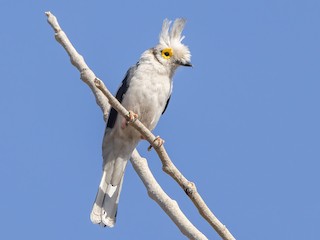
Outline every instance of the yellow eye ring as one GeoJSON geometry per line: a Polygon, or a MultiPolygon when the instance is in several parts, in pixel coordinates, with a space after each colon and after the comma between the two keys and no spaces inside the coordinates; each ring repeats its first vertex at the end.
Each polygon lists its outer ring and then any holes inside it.
{"type": "Polygon", "coordinates": [[[161,53],[162,57],[165,59],[170,59],[172,57],[173,53],[172,49],[170,48],[166,48],[162,50],[161,53]]]}

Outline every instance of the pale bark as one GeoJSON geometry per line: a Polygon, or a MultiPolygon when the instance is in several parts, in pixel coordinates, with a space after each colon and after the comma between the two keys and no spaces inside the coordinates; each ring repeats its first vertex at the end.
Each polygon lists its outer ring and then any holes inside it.
{"type": "MultiPolygon", "coordinates": [[[[128,112],[113,96],[108,90],[100,79],[99,80],[85,62],[83,57],[78,53],[60,27],[55,16],[49,12],[45,12],[48,18],[48,22],[55,31],[55,38],[64,48],[70,57],[71,63],[81,72],[81,78],[91,89],[95,96],[97,104],[99,105],[103,113],[105,122],[111,105],[122,115],[127,116],[128,112]]],[[[141,157],[136,149],[131,156],[131,161],[135,170],[141,179],[147,189],[149,196],[156,201],[177,226],[184,235],[190,239],[207,239],[186,217],[179,208],[178,204],[167,195],[156,181],[147,165],[146,159],[141,157]]],[[[187,180],[175,166],[170,159],[163,145],[159,147],[154,141],[155,136],[138,120],[130,124],[139,131],[158,153],[163,165],[163,170],[176,180],[176,181],[186,193],[198,209],[200,213],[217,232],[223,239],[235,239],[224,225],[214,216],[197,191],[195,184],[187,180]]]]}

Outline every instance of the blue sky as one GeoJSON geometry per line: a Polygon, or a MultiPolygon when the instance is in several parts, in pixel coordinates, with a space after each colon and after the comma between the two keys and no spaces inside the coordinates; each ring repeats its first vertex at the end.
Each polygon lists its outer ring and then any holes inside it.
{"type": "MultiPolygon", "coordinates": [[[[112,92],[116,91],[127,69],[138,60],[141,53],[156,44],[163,19],[168,18],[185,17],[187,21],[184,43],[190,47],[194,68],[180,68],[175,75],[173,94],[168,108],[154,132],[166,140],[165,145],[173,161],[189,180],[194,181],[207,204],[237,239],[317,239],[320,220],[319,163],[320,128],[319,96],[320,82],[320,2],[315,0],[215,1],[110,1],[17,1],[1,0],[0,64],[1,68],[0,109],[0,182],[1,196],[0,213],[0,239],[184,239],[179,231],[157,204],[149,198],[143,185],[129,163],[119,206],[118,222],[114,229],[107,229],[91,224],[89,216],[101,175],[101,145],[104,128],[102,115],[88,87],[80,81],[78,72],[70,63],[66,53],[54,39],[53,31],[47,23],[44,12],[50,10],[57,16],[62,27],[92,69],[106,84],[112,92]]],[[[161,170],[161,165],[155,153],[146,151],[148,144],[143,141],[139,146],[139,152],[148,159],[149,166],[164,189],[179,205],[192,222],[210,239],[219,239],[217,235],[203,219],[176,183],[161,170]]]]}

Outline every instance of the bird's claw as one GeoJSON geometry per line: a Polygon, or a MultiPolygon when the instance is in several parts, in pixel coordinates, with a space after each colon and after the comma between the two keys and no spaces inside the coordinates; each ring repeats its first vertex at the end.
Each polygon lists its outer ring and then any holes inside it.
{"type": "Polygon", "coordinates": [[[138,118],[138,114],[134,113],[133,111],[129,111],[122,123],[121,128],[123,129],[127,127],[128,125],[129,124],[135,122],[138,118]]]}
{"type": "Polygon", "coordinates": [[[129,111],[127,115],[127,121],[128,123],[135,122],[137,119],[138,118],[138,114],[134,113],[133,111],[129,111]]]}
{"type": "MultiPolygon", "coordinates": [[[[154,140],[153,143],[156,143],[156,147],[159,148],[163,145],[165,141],[161,138],[159,137],[161,136],[157,136],[154,140]]],[[[148,148],[148,151],[152,151],[151,150],[153,146],[151,144],[148,148]]]]}

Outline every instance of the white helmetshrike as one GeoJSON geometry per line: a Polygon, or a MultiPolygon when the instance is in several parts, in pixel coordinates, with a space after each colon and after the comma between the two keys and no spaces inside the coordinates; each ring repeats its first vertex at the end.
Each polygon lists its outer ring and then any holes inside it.
{"type": "MultiPolygon", "coordinates": [[[[189,48],[181,43],[185,36],[181,36],[185,23],[185,19],[176,19],[170,29],[171,22],[165,18],[163,23],[162,30],[159,37],[159,44],[153,48],[145,51],[136,65],[132,66],[128,71],[120,87],[117,92],[116,97],[122,104],[125,108],[136,114],[138,118],[148,129],[153,130],[156,126],[160,117],[165,111],[168,105],[172,91],[173,77],[175,70],[180,66],[191,66],[190,60],[191,56],[189,48]]],[[[126,165],[133,151],[141,139],[140,133],[132,127],[126,127],[127,120],[112,108],[110,112],[103,140],[102,150],[103,154],[103,173],[99,188],[91,214],[91,222],[104,226],[113,227],[116,220],[117,209],[126,165]]]]}

